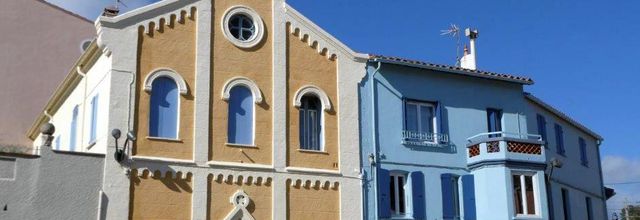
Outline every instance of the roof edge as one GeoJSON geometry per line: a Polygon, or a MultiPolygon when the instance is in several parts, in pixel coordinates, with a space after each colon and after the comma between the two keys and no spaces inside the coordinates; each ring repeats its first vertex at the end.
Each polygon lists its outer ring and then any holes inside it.
{"type": "Polygon", "coordinates": [[[75,13],[65,9],[52,3],[48,2],[45,0],[35,0],[38,2],[42,3],[60,11],[67,14],[82,20],[91,24],[93,24],[93,21],[87,18],[75,13]]]}
{"type": "Polygon", "coordinates": [[[532,85],[535,83],[532,79],[510,75],[484,71],[466,69],[447,65],[426,63],[426,62],[403,59],[404,61],[395,59],[391,59],[384,56],[370,54],[370,61],[387,63],[425,69],[459,74],[474,77],[495,80],[503,81],[525,85],[532,85]],[[522,79],[516,79],[518,78],[524,78],[522,79]]]}
{"type": "Polygon", "coordinates": [[[81,78],[77,72],[78,67],[85,71],[91,68],[95,63],[101,54],[95,39],[94,39],[86,50],[77,60],[63,81],[57,87],[38,117],[35,120],[25,135],[32,141],[39,135],[39,128],[41,125],[50,121],[50,118],[45,113],[54,115],[64,102],[60,100],[63,100],[67,98],[71,93],[73,88],[80,82],[81,78]]]}
{"type": "Polygon", "coordinates": [[[524,91],[524,95],[526,99],[535,104],[552,113],[558,117],[564,120],[570,124],[576,127],[580,130],[590,135],[600,141],[604,140],[602,136],[591,130],[577,121],[573,119],[559,110],[548,104],[543,101],[530,93],[524,91]]]}

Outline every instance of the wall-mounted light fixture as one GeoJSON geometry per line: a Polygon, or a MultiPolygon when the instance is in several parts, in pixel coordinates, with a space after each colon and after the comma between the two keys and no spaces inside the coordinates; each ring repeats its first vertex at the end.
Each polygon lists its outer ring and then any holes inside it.
{"type": "Polygon", "coordinates": [[[121,131],[118,129],[113,129],[111,132],[112,137],[114,137],[115,141],[115,146],[116,150],[114,154],[114,157],[116,161],[121,162],[124,160],[126,154],[126,150],[130,142],[134,141],[137,139],[136,138],[132,131],[127,132],[127,138],[124,143],[123,149],[119,149],[118,144],[118,139],[119,139],[121,135],[121,131]]]}

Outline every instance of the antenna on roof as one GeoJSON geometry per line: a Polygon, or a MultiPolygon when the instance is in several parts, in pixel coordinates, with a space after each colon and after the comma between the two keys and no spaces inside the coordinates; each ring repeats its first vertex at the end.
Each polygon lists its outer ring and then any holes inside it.
{"type": "Polygon", "coordinates": [[[448,29],[442,30],[440,35],[448,35],[454,38],[455,38],[456,42],[456,59],[455,57],[456,62],[455,66],[460,66],[460,53],[459,55],[460,49],[460,30],[457,25],[453,24],[450,24],[450,26],[448,29]]]}
{"type": "Polygon", "coordinates": [[[115,4],[116,10],[121,3],[125,8],[129,8],[128,7],[122,0],[114,0],[116,1],[115,4]]]}

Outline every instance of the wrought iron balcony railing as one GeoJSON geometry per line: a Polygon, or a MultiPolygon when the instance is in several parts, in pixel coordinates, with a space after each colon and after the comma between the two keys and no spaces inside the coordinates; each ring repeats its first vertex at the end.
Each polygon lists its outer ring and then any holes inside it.
{"type": "Polygon", "coordinates": [[[431,133],[425,133],[406,130],[402,130],[402,139],[401,143],[406,145],[423,146],[430,146],[446,144],[449,142],[449,138],[447,134],[431,133]]]}

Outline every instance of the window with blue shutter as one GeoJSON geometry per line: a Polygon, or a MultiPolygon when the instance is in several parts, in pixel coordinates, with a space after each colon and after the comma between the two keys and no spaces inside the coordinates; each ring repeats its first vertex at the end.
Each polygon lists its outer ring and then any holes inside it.
{"type": "Polygon", "coordinates": [[[390,192],[391,186],[390,181],[391,177],[389,171],[378,167],[377,172],[377,177],[378,205],[378,212],[379,218],[391,218],[391,206],[390,192]]]}
{"type": "Polygon", "coordinates": [[[321,151],[321,116],[322,112],[320,99],[313,95],[304,95],[301,100],[301,105],[299,109],[299,114],[300,124],[299,128],[300,132],[300,148],[306,150],[321,151]]]}
{"type": "Polygon", "coordinates": [[[412,190],[413,212],[413,220],[421,220],[426,219],[426,214],[425,191],[425,178],[423,173],[419,171],[411,172],[411,186],[412,190]]]}
{"type": "Polygon", "coordinates": [[[96,94],[92,99],[91,101],[90,130],[89,144],[95,143],[96,139],[97,128],[98,106],[98,94],[96,94]]]}
{"type": "Polygon", "coordinates": [[[565,155],[564,140],[563,129],[559,124],[555,124],[554,127],[556,139],[556,144],[557,148],[556,149],[557,153],[561,155],[565,155]]]}
{"type": "Polygon", "coordinates": [[[588,161],[587,154],[586,143],[584,139],[583,138],[579,138],[579,144],[581,160],[581,164],[584,166],[588,166],[588,161]]]}
{"type": "Polygon", "coordinates": [[[72,115],[71,123],[70,127],[69,146],[69,150],[71,151],[75,151],[76,145],[77,127],[77,123],[79,111],[79,107],[80,106],[76,105],[73,110],[72,115]]]}
{"type": "Polygon", "coordinates": [[[476,212],[475,193],[474,176],[472,175],[464,175],[461,177],[463,193],[464,215],[464,219],[467,220],[475,220],[476,218],[476,212]]]}
{"type": "MultiPolygon", "coordinates": [[[[537,117],[537,122],[538,134],[541,135],[542,140],[546,142],[547,140],[546,120],[543,115],[538,114],[537,117]]],[[[545,148],[548,148],[548,146],[545,142],[545,148]]]]}
{"type": "MultiPolygon", "coordinates": [[[[502,119],[502,111],[497,109],[492,109],[490,108],[486,110],[487,112],[488,132],[492,133],[493,132],[498,132],[502,131],[501,123],[502,119]]],[[[500,137],[500,135],[498,134],[491,134],[493,135],[489,135],[489,137],[500,137]]]]}
{"type": "Polygon", "coordinates": [[[443,211],[443,219],[448,220],[457,219],[460,217],[459,202],[459,196],[457,182],[457,177],[452,174],[445,173],[447,174],[441,174],[442,203],[443,211]]]}
{"type": "Polygon", "coordinates": [[[149,136],[154,137],[173,139],[178,139],[178,116],[179,94],[176,82],[170,78],[166,77],[159,77],[153,81],[152,86],[150,107],[149,130],[149,136]]]}
{"type": "Polygon", "coordinates": [[[254,112],[253,97],[251,92],[247,87],[241,86],[235,86],[230,91],[228,121],[228,143],[247,145],[253,145],[254,135],[254,112]]]}

